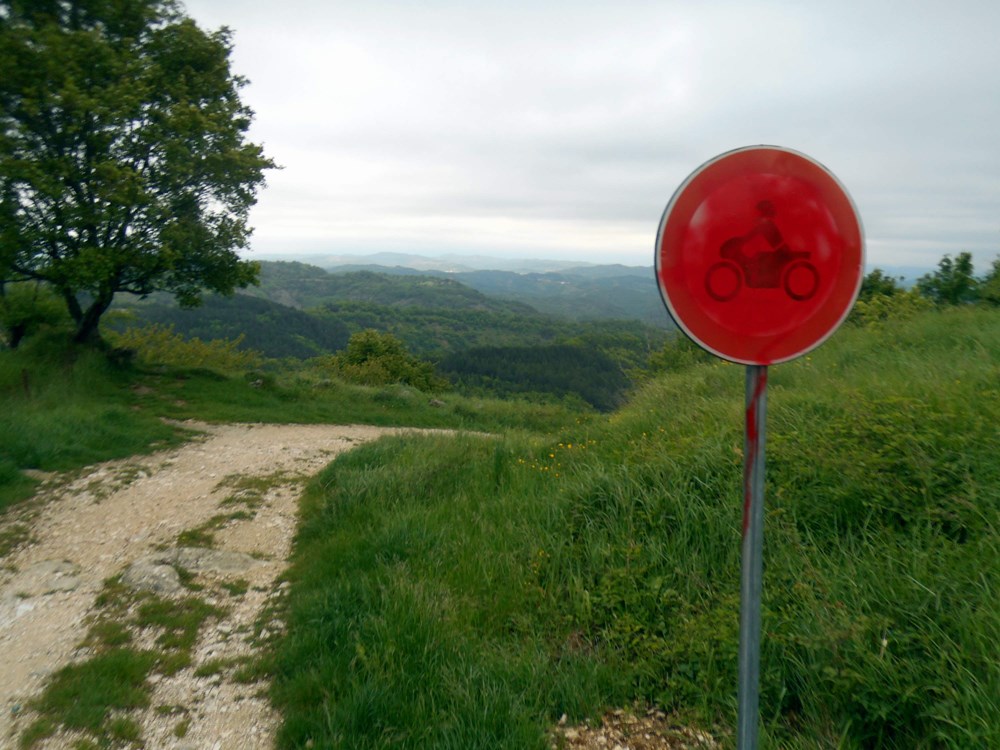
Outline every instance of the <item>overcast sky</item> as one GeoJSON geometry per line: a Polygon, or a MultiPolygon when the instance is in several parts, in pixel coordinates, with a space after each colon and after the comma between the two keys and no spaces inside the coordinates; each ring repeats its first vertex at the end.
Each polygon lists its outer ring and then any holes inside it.
{"type": "Polygon", "coordinates": [[[309,0],[188,0],[184,6],[203,28],[232,28],[234,70],[251,80],[242,97],[257,113],[251,135],[284,169],[271,173],[251,217],[254,254],[410,252],[428,255],[455,253],[652,265],[657,225],[671,194],[690,172],[719,153],[747,145],[772,144],[799,150],[827,166],[850,191],[865,226],[868,266],[934,266],[943,254],[971,251],[981,273],[1000,252],[1000,2],[761,1],[719,2],[592,2],[309,0]]]}

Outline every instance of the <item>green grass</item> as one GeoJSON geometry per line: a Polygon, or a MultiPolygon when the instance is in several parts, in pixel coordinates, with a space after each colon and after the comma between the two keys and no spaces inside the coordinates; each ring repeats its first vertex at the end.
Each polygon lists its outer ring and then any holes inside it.
{"type": "MultiPolygon", "coordinates": [[[[610,419],[557,406],[441,397],[442,405],[406,387],[366,388],[318,380],[306,371],[231,377],[207,371],[116,367],[91,352],[37,346],[0,354],[0,390],[9,408],[0,417],[0,507],[32,492],[22,469],[60,470],[164,446],[185,438],[163,416],[223,421],[327,422],[476,428],[496,436],[420,436],[383,439],[343,455],[311,483],[304,505],[284,613],[289,627],[266,659],[240,668],[249,679],[272,672],[272,697],[284,714],[279,746],[547,748],[546,730],[565,712],[574,721],[635,702],[657,705],[733,744],[738,609],[743,370],[720,363],[697,365],[649,383],[610,419]]],[[[975,748],[1000,746],[999,660],[1000,520],[1000,314],[964,308],[870,329],[846,328],[810,356],[772,368],[769,396],[761,707],[763,748],[975,748]]],[[[79,719],[63,695],[76,684],[102,698],[107,712],[85,714],[98,740],[134,742],[135,727],[108,718],[117,701],[143,701],[138,665],[167,674],[188,664],[193,634],[212,612],[192,598],[176,606],[150,600],[136,604],[129,627],[156,627],[160,653],[128,649],[129,632],[107,625],[93,630],[96,657],[54,675],[42,697],[46,709],[22,741],[26,746],[79,719]],[[117,687],[137,686],[131,697],[119,697],[103,674],[117,675],[117,687]]]]}
{"type": "MultiPolygon", "coordinates": [[[[743,368],[715,362],[653,381],[607,421],[584,420],[545,439],[514,431],[497,438],[387,438],[341,456],[311,484],[303,509],[287,605],[288,632],[273,654],[273,698],[285,715],[278,746],[357,747],[546,747],[545,731],[564,712],[576,720],[635,702],[660,706],[732,743],[735,719],[740,557],[743,368]]],[[[975,748],[1000,746],[1000,662],[995,655],[1000,636],[1000,457],[1000,314],[960,309],[872,329],[846,329],[808,357],[773,368],[769,396],[762,675],[762,748],[975,748]]]]}
{"type": "Polygon", "coordinates": [[[17,351],[0,351],[0,395],[6,406],[0,414],[0,511],[31,496],[39,483],[25,475],[23,470],[65,471],[97,462],[163,449],[189,438],[192,433],[164,421],[191,419],[213,422],[244,422],[365,424],[490,430],[505,429],[548,429],[579,417],[594,418],[566,405],[468,398],[449,393],[432,396],[403,385],[372,387],[349,385],[321,377],[304,366],[291,366],[271,372],[222,373],[206,369],[188,369],[115,363],[97,351],[74,346],[55,338],[28,339],[17,351]]]}
{"type": "Polygon", "coordinates": [[[300,747],[311,738],[320,747],[545,747],[537,716],[593,699],[590,670],[613,682],[612,669],[585,662],[568,650],[557,664],[550,659],[565,637],[558,626],[550,633],[536,631],[522,606],[532,587],[521,564],[535,550],[528,533],[547,513],[544,497],[514,466],[516,453],[533,450],[525,438],[432,437],[419,440],[389,439],[354,450],[317,479],[307,506],[293,578],[300,592],[289,613],[289,635],[274,666],[279,676],[274,695],[286,714],[281,746],[300,747]],[[491,498],[516,486],[517,507],[497,506],[491,498]],[[498,526],[518,533],[497,536],[498,526]]]}
{"type": "MultiPolygon", "coordinates": [[[[191,657],[200,629],[207,619],[222,617],[226,612],[197,598],[165,599],[146,592],[131,591],[116,578],[106,581],[96,600],[97,611],[91,616],[87,635],[82,644],[90,648],[91,653],[86,659],[63,668],[48,678],[40,696],[29,703],[37,718],[20,736],[20,747],[29,748],[62,729],[84,733],[79,747],[99,747],[142,746],[141,728],[133,719],[120,713],[149,707],[152,688],[149,678],[152,673],[169,676],[191,665],[191,657]],[[140,633],[154,640],[155,649],[141,649],[130,645],[140,633]]],[[[172,707],[158,707],[158,713],[174,713],[172,707]]]]}
{"type": "Polygon", "coordinates": [[[149,652],[126,649],[112,649],[91,658],[84,662],[65,667],[54,674],[40,697],[34,701],[33,708],[43,716],[22,736],[21,747],[30,747],[56,730],[57,723],[69,729],[80,730],[99,736],[108,736],[120,739],[132,739],[121,735],[130,727],[118,724],[111,716],[112,711],[125,711],[148,707],[151,688],[146,678],[156,656],[149,652]]]}
{"type": "MultiPolygon", "coordinates": [[[[4,455],[0,460],[0,515],[9,506],[31,495],[39,483],[23,474],[15,462],[4,455]]],[[[0,557],[4,553],[0,552],[0,557]]]]}
{"type": "Polygon", "coordinates": [[[171,651],[189,652],[193,649],[199,629],[207,618],[223,616],[224,611],[208,604],[197,598],[191,597],[180,600],[153,598],[140,604],[135,621],[136,626],[140,628],[158,628],[161,632],[155,643],[162,648],[171,651]]]}
{"type": "Polygon", "coordinates": [[[134,411],[133,374],[129,369],[114,365],[102,354],[48,339],[28,342],[20,350],[0,352],[0,394],[5,406],[0,415],[0,511],[32,494],[38,483],[26,477],[21,470],[63,471],[104,460],[125,457],[178,443],[185,438],[186,433],[161,421],[155,413],[134,411]]]}

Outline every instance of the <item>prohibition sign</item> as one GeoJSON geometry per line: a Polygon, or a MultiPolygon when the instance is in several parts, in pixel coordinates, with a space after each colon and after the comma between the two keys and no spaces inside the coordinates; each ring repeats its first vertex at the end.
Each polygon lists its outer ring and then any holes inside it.
{"type": "Polygon", "coordinates": [[[741,364],[766,366],[794,359],[824,342],[848,315],[860,289],[864,264],[863,231],[854,204],[840,181],[824,166],[797,151],[775,146],[752,146],[724,153],[700,166],[677,189],[664,211],[656,241],[656,275],[660,293],[674,322],[697,344],[720,357],[741,364]]]}

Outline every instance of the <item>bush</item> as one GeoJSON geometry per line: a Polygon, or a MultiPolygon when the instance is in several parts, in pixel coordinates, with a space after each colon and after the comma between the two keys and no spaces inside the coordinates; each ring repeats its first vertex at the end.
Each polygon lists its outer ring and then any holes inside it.
{"type": "Polygon", "coordinates": [[[186,339],[170,327],[154,324],[143,327],[131,327],[120,333],[111,333],[108,337],[114,346],[121,349],[134,350],[139,361],[145,364],[155,364],[186,368],[201,368],[226,372],[239,371],[259,367],[262,361],[258,352],[239,350],[243,335],[234,340],[217,339],[206,342],[198,338],[186,339]]]}
{"type": "Polygon", "coordinates": [[[329,364],[341,378],[349,382],[364,385],[376,385],[403,384],[428,392],[440,391],[447,388],[447,382],[436,374],[433,365],[409,354],[401,340],[390,334],[368,329],[352,335],[345,350],[339,354],[329,359],[329,364]]]}
{"type": "Polygon", "coordinates": [[[848,318],[849,323],[859,326],[874,327],[891,320],[907,320],[922,312],[934,307],[933,303],[915,289],[901,291],[891,294],[874,294],[865,299],[859,298],[848,318]]]}

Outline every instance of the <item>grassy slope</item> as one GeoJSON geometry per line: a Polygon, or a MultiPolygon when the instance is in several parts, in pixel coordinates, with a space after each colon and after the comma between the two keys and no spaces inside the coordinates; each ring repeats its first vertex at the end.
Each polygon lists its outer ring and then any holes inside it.
{"type": "MultiPolygon", "coordinates": [[[[451,398],[440,408],[408,388],[350,388],[322,382],[273,382],[268,378],[227,378],[200,371],[139,372],[115,368],[87,353],[29,347],[0,355],[0,507],[31,492],[20,468],[66,469],[183,439],[160,415],[214,420],[345,421],[478,427],[504,433],[502,437],[384,441],[347,455],[319,478],[305,507],[290,609],[291,633],[278,652],[276,698],[286,711],[285,746],[315,738],[317,746],[543,747],[543,727],[565,711],[576,718],[636,699],[657,703],[725,733],[733,718],[738,573],[741,368],[717,364],[654,382],[606,424],[581,415],[576,427],[566,410],[451,398]]],[[[996,695],[1000,694],[997,531],[1000,316],[982,310],[930,316],[879,332],[846,330],[811,357],[773,369],[770,403],[763,710],[765,747],[983,747],[999,745],[996,695]]]]}
{"type": "Polygon", "coordinates": [[[135,412],[132,408],[132,373],[112,365],[101,355],[62,346],[36,346],[25,344],[22,351],[0,353],[0,393],[4,406],[0,414],[0,510],[32,493],[36,483],[21,473],[23,469],[58,471],[73,469],[97,461],[124,457],[183,440],[183,431],[165,424],[150,413],[135,412]]]}
{"type": "Polygon", "coordinates": [[[65,471],[92,463],[160,449],[188,438],[190,432],[165,423],[161,418],[181,420],[307,423],[357,423],[479,429],[549,429],[578,415],[566,407],[441,395],[432,403],[431,397],[406,386],[367,387],[347,385],[319,377],[316,373],[301,373],[278,377],[258,372],[225,375],[206,369],[116,366],[96,352],[71,347],[59,341],[42,338],[26,342],[16,351],[0,351],[0,398],[5,406],[0,412],[0,510],[31,495],[36,485],[22,470],[65,471]]]}
{"type": "MultiPolygon", "coordinates": [[[[281,747],[332,747],[543,748],[545,727],[565,712],[575,719],[635,700],[661,705],[730,739],[734,721],[739,572],[742,368],[717,363],[662,378],[604,424],[581,425],[544,439],[520,433],[491,438],[392,439],[365,446],[337,460],[316,480],[306,501],[292,572],[288,634],[276,653],[274,698],[285,713],[281,747]]],[[[769,402],[762,718],[763,747],[977,748],[1000,745],[997,590],[1000,585],[1000,463],[996,455],[1000,409],[1000,314],[973,310],[929,315],[877,331],[845,330],[812,356],[773,369],[769,402]]]]}

